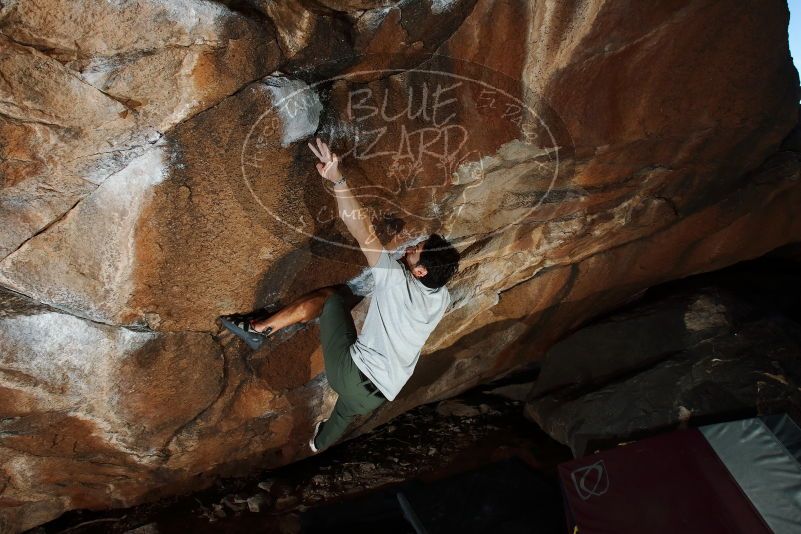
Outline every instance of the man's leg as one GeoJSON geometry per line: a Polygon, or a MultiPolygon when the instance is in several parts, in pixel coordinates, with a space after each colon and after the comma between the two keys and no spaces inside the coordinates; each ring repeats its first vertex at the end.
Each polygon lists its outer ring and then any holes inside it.
{"type": "Polygon", "coordinates": [[[342,287],[342,284],[324,287],[314,290],[299,297],[289,304],[274,314],[266,318],[252,321],[252,327],[258,331],[263,331],[272,326],[271,335],[281,329],[300,322],[308,322],[320,316],[326,301],[328,297],[342,287]]]}
{"type": "Polygon", "coordinates": [[[358,369],[350,356],[350,348],[357,338],[357,332],[350,310],[361,298],[355,295],[346,286],[326,300],[320,319],[320,335],[326,373],[329,384],[339,395],[333,411],[326,422],[321,425],[314,446],[319,450],[329,447],[343,435],[356,415],[368,413],[380,404],[379,399],[370,395],[361,381],[358,369]]]}
{"type": "Polygon", "coordinates": [[[327,448],[336,442],[345,432],[351,422],[358,413],[356,406],[346,398],[341,395],[337,398],[335,406],[329,418],[320,427],[319,432],[314,441],[315,446],[319,451],[327,448]]]}
{"type": "MultiPolygon", "coordinates": [[[[328,420],[321,425],[317,436],[314,441],[317,449],[321,451],[334,444],[346,431],[351,423],[357,415],[363,415],[371,413],[387,400],[365,392],[355,392],[356,397],[340,394],[333,410],[328,420]]],[[[361,384],[354,383],[353,387],[363,388],[361,384]]]]}

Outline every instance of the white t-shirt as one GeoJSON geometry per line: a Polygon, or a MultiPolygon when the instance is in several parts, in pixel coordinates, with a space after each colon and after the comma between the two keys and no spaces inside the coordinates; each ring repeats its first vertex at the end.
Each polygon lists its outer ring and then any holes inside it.
{"type": "Polygon", "coordinates": [[[412,275],[412,273],[382,249],[379,260],[371,269],[375,284],[367,314],[356,342],[350,346],[350,354],[356,366],[373,382],[390,402],[394,399],[412,374],[427,338],[444,315],[446,309],[450,303],[449,291],[445,286],[435,289],[428,288],[412,275]]]}

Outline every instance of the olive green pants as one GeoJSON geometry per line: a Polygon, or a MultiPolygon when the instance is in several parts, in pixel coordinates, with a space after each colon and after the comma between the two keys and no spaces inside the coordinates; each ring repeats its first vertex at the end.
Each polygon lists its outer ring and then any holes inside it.
{"type": "Polygon", "coordinates": [[[339,394],[333,411],[327,421],[321,424],[315,443],[318,450],[325,449],[337,441],[345,432],[348,426],[356,416],[370,413],[387,400],[378,392],[372,394],[366,388],[366,381],[362,381],[357,368],[350,355],[350,346],[356,341],[357,333],[350,310],[354,296],[346,284],[338,287],[337,291],[327,298],[320,316],[320,333],[327,379],[332,388],[339,394]]]}

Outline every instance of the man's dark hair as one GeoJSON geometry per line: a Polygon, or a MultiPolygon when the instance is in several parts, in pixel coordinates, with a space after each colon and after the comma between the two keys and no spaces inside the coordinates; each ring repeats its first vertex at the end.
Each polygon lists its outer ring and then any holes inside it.
{"type": "Polygon", "coordinates": [[[425,286],[434,289],[444,286],[457,271],[460,257],[459,252],[446,240],[440,234],[432,234],[425,242],[418,264],[424,266],[427,270],[427,274],[419,279],[425,286]]]}

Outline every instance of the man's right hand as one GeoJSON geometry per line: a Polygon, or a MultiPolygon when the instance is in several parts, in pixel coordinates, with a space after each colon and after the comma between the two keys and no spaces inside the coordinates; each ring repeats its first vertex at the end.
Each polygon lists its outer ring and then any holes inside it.
{"type": "Polygon", "coordinates": [[[307,143],[309,147],[315,155],[321,161],[315,165],[319,174],[324,178],[333,182],[341,179],[342,175],[338,168],[339,159],[335,153],[331,153],[328,146],[319,138],[315,138],[317,145],[317,150],[311,142],[307,143]]]}
{"type": "MultiPolygon", "coordinates": [[[[363,216],[364,210],[355,195],[349,189],[347,183],[343,183],[339,188],[335,187],[336,194],[332,195],[336,198],[338,214],[345,224],[349,231],[357,241],[370,266],[374,266],[377,262],[383,249],[369,217],[363,216]]],[[[327,180],[334,182],[342,178],[338,165],[339,160],[336,154],[331,153],[328,146],[318,138],[316,138],[317,148],[311,142],[307,145],[320,160],[316,167],[320,175],[327,180]]]]}

